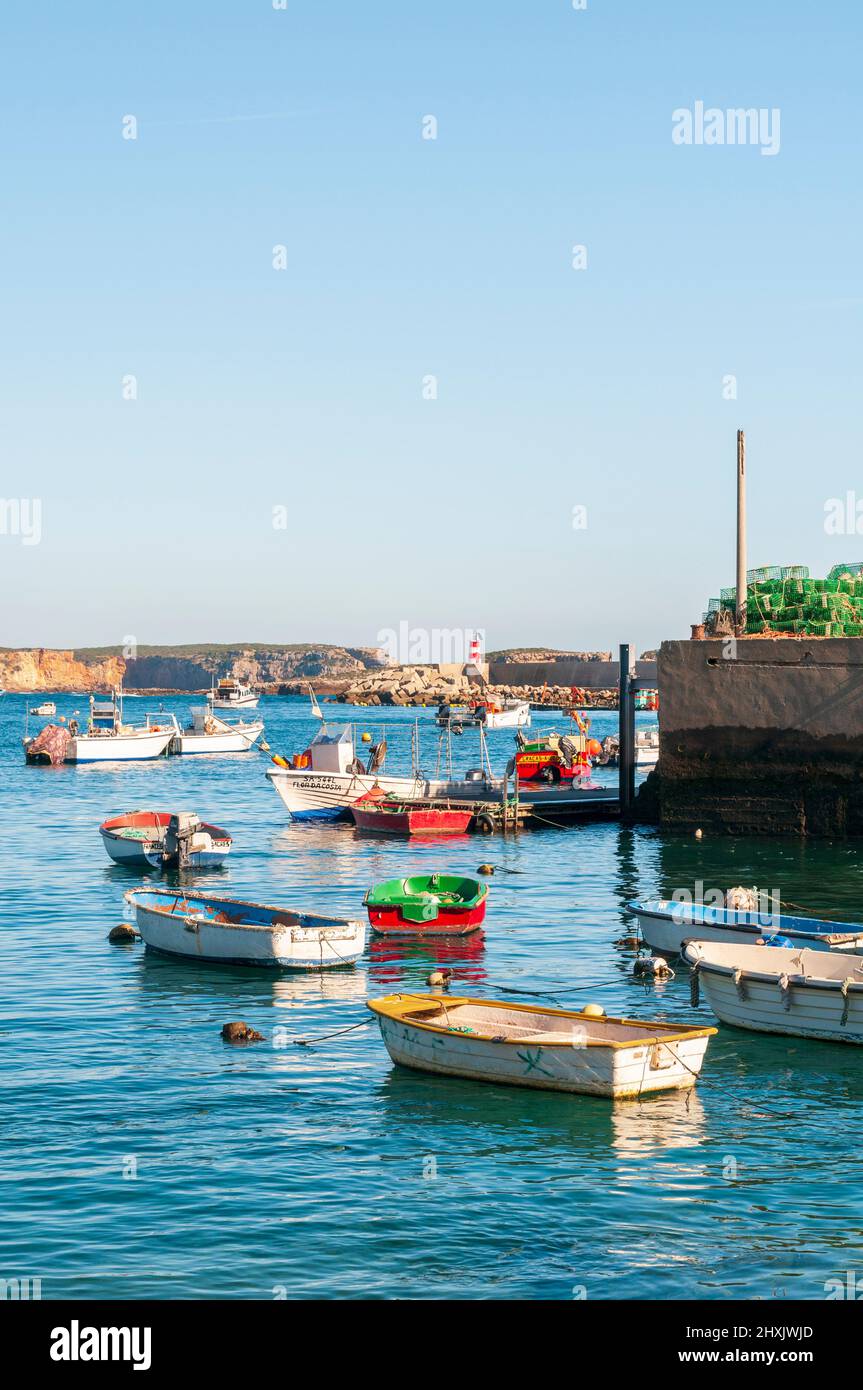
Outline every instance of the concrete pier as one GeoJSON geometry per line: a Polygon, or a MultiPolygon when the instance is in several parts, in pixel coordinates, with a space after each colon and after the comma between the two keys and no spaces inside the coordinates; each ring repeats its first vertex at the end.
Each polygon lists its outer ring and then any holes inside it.
{"type": "Polygon", "coordinates": [[[827,836],[863,834],[863,639],[748,639],[663,642],[658,656],[660,755],[653,798],[662,825],[740,833],[784,833],[827,836]]]}

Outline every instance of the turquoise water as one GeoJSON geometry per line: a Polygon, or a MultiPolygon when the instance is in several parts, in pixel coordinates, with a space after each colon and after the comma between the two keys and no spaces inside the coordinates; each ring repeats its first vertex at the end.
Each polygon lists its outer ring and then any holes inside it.
{"type": "MultiPolygon", "coordinates": [[[[607,824],[528,831],[507,842],[470,837],[429,845],[361,838],[349,825],[290,824],[266,778],[263,755],[176,759],[122,767],[26,768],[20,749],[25,697],[0,700],[2,743],[2,1021],[0,1025],[0,1278],[42,1278],[43,1297],[229,1297],[620,1298],[824,1297],[824,1281],[863,1267],[859,1134],[863,1112],[860,1050],[720,1030],[694,1092],[621,1104],[425,1077],[393,1068],[374,1024],[305,1047],[272,1045],[274,1028],[309,1039],[365,1022],[364,999],[399,989],[422,989],[431,964],[446,961],[463,990],[493,998],[502,988],[543,992],[567,1006],[592,1002],[634,1016],[708,1020],[706,1009],[691,1010],[686,972],[656,987],[632,977],[632,952],[616,942],[630,925],[625,900],[683,886],[757,883],[827,915],[863,918],[860,856],[849,844],[703,840],[607,824]],[[372,946],[358,969],[302,977],[180,964],[105,940],[124,913],[123,892],[142,878],[109,862],[96,829],[105,816],[134,807],[195,810],[236,837],[227,868],[191,880],[233,894],[355,915],[370,882],[415,870],[473,871],[483,859],[496,864],[484,937],[445,949],[372,946]],[[220,1025],[236,1018],[254,1025],[269,1041],[240,1049],[221,1043],[220,1025]]],[[[315,728],[304,702],[265,698],[261,705],[273,751],[296,752],[315,728]]],[[[488,736],[494,762],[501,767],[512,750],[511,732],[488,736]]],[[[456,744],[457,768],[476,763],[473,735],[456,744]]],[[[422,711],[426,768],[433,762],[432,711],[422,711]]],[[[130,699],[126,716],[135,719],[155,702],[130,699]]],[[[57,709],[67,716],[86,702],[60,696],[57,709]]],[[[390,711],[386,721],[409,727],[407,712],[390,711]]],[[[617,716],[599,715],[594,730],[607,731],[617,716]]],[[[168,698],[164,706],[183,714],[189,702],[168,698]]]]}

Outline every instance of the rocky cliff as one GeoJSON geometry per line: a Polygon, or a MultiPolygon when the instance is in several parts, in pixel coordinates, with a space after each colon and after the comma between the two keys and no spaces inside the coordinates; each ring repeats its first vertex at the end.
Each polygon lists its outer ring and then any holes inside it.
{"type": "Polygon", "coordinates": [[[318,689],[339,691],[349,681],[381,665],[377,652],[369,649],[304,644],[293,646],[237,646],[139,647],[135,660],[119,655],[116,648],[98,648],[64,651],[43,649],[23,650],[0,650],[0,685],[10,691],[87,691],[123,683],[128,690],[196,691],[209,687],[213,681],[228,675],[273,692],[283,689],[304,689],[304,681],[313,680],[318,689]]]}
{"type": "Polygon", "coordinates": [[[122,657],[109,654],[98,660],[83,660],[73,651],[40,649],[24,650],[0,649],[0,686],[11,692],[60,692],[65,691],[84,692],[116,685],[122,680],[126,665],[122,657]]]}

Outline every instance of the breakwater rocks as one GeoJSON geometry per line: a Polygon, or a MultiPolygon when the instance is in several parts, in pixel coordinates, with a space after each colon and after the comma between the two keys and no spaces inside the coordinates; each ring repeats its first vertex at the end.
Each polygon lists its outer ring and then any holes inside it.
{"type": "MultiPolygon", "coordinates": [[[[430,706],[446,701],[454,705],[463,704],[472,699],[488,696],[499,702],[508,699],[519,699],[560,708],[571,708],[572,696],[570,687],[561,686],[496,684],[487,686],[462,674],[444,674],[436,667],[406,666],[392,667],[368,673],[350,682],[340,691],[324,690],[317,681],[312,683],[320,693],[336,694],[338,700],[352,704],[376,706],[430,706]]],[[[617,707],[617,689],[585,691],[585,703],[597,708],[617,707]]]]}

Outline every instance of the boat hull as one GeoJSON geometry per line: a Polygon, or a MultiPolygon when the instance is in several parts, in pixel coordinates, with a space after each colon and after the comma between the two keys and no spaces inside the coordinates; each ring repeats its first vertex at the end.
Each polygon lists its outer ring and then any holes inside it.
{"type": "Polygon", "coordinates": [[[664,955],[682,954],[686,942],[696,939],[721,944],[752,944],[773,934],[785,938],[794,946],[821,951],[837,951],[863,955],[863,933],[840,931],[817,933],[818,919],[791,919],[780,916],[706,908],[696,916],[687,912],[672,913],[653,910],[646,904],[630,903],[629,907],[637,916],[643,940],[651,949],[664,955]],[[795,922],[806,921],[812,923],[812,930],[802,930],[791,925],[795,922]]]}
{"type": "Polygon", "coordinates": [[[741,972],[738,980],[732,968],[718,968],[703,958],[699,942],[693,942],[687,949],[687,960],[697,971],[699,985],[710,1008],[722,1022],[745,1030],[835,1042],[863,1045],[863,984],[858,973],[857,980],[843,995],[842,981],[800,977],[793,962],[800,953],[786,948],[755,948],[769,953],[772,958],[788,957],[788,964],[766,971],[749,966],[747,950],[740,953],[741,972]],[[781,982],[784,974],[788,985],[783,989],[781,982]]]}
{"type": "Polygon", "coordinates": [[[439,835],[452,835],[466,833],[474,814],[472,810],[435,809],[431,808],[415,809],[407,808],[396,810],[368,809],[364,806],[355,805],[350,808],[357,829],[366,832],[406,836],[439,835]]]}
{"type": "Polygon", "coordinates": [[[366,927],[365,922],[318,919],[320,926],[302,925],[302,921],[277,923],[227,922],[209,920],[199,907],[201,902],[217,902],[235,910],[234,917],[241,916],[243,909],[258,907],[226,899],[205,899],[198,896],[169,893],[162,901],[174,899],[179,911],[171,912],[138,900],[142,890],[132,890],[125,899],[134,906],[137,927],[146,946],[162,954],[212,964],[270,967],[298,971],[315,971],[355,964],[365,947],[366,927]]]}
{"type": "Polygon", "coordinates": [[[145,732],[129,735],[76,735],[70,742],[65,761],[72,763],[85,763],[148,760],[164,755],[175,732],[169,729],[163,731],[145,732]]]}
{"type": "MultiPolygon", "coordinates": [[[[266,774],[286,809],[294,819],[315,819],[347,816],[353,804],[376,787],[392,799],[439,798],[461,801],[493,802],[502,798],[503,784],[501,780],[453,781],[361,773],[321,773],[300,769],[270,768],[266,774]]],[[[544,787],[519,788],[520,803],[533,807],[543,815],[562,816],[574,814],[591,803],[616,805],[616,793],[604,787],[544,787]]]]}
{"type": "MultiPolygon", "coordinates": [[[[382,1037],[392,1060],[400,1066],[437,1075],[530,1088],[601,1096],[614,1099],[634,1098],[649,1092],[692,1088],[701,1067],[712,1029],[686,1030],[644,1024],[642,1037],[627,1044],[615,1045],[580,1041],[579,1023],[559,1024],[561,1042],[538,1044],[529,1036],[522,1042],[511,1037],[492,1038],[425,1027],[406,1019],[390,1017],[380,1009],[390,1001],[370,1001],[369,1006],[378,1016],[382,1037]]],[[[511,1020],[519,1021],[515,1009],[500,1012],[506,1021],[499,1026],[512,1032],[511,1020]]],[[[448,1000],[446,1014],[460,1004],[475,1001],[448,1000]]]]}
{"type": "Polygon", "coordinates": [[[234,729],[229,733],[219,733],[211,734],[182,732],[174,738],[170,750],[172,754],[183,755],[241,752],[250,751],[263,732],[263,723],[249,726],[246,730],[234,729]]]}

